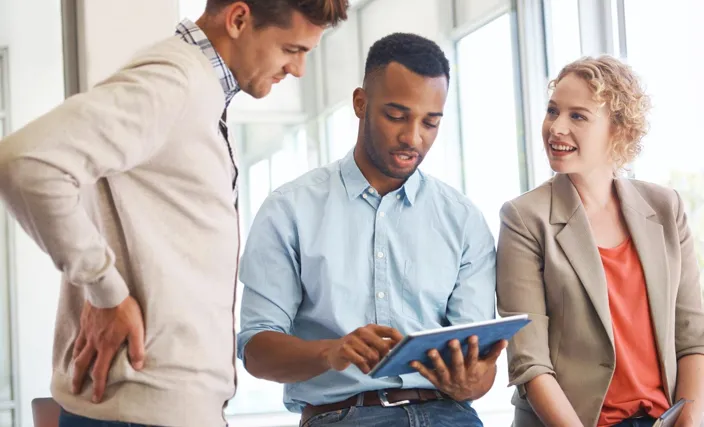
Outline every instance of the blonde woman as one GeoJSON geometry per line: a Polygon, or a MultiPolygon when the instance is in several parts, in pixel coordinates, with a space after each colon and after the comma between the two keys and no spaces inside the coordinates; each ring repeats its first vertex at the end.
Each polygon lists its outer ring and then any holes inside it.
{"type": "Polygon", "coordinates": [[[518,387],[512,401],[515,406],[514,427],[553,426],[652,426],[654,420],[680,398],[690,399],[676,426],[699,426],[704,408],[704,311],[692,236],[682,200],[676,191],[650,183],[618,177],[623,167],[635,159],[641,148],[640,142],[646,130],[649,102],[631,68],[612,57],[583,58],[565,67],[551,84],[552,92],[543,125],[543,139],[549,162],[556,174],[550,181],[502,206],[497,261],[498,310],[502,316],[528,312],[532,322],[515,336],[508,348],[510,381],[518,387]]]}

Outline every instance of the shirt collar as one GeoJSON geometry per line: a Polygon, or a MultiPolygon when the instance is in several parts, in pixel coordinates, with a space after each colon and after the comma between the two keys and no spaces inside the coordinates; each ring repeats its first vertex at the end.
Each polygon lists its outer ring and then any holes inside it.
{"type": "Polygon", "coordinates": [[[219,78],[222,87],[224,92],[227,106],[235,95],[239,92],[240,88],[231,71],[224,63],[223,59],[217,52],[203,31],[193,22],[188,19],[185,19],[177,25],[175,33],[183,40],[188,43],[199,47],[209,60],[219,78]]]}
{"type": "MultiPolygon", "coordinates": [[[[340,165],[342,180],[350,200],[357,198],[369,188],[371,187],[359,168],[354,159],[354,147],[344,158],[340,160],[340,165]]],[[[402,187],[398,190],[398,194],[404,194],[410,205],[414,205],[420,187],[421,175],[420,171],[416,170],[406,181],[402,187]]]]}

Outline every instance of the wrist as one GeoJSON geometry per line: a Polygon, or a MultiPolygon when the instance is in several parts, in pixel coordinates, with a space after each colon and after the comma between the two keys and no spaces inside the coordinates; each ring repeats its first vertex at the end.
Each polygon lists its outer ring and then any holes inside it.
{"type": "Polygon", "coordinates": [[[332,365],[330,359],[330,354],[334,346],[335,340],[319,340],[319,349],[317,352],[317,357],[318,365],[322,367],[326,371],[332,369],[332,365]]]}

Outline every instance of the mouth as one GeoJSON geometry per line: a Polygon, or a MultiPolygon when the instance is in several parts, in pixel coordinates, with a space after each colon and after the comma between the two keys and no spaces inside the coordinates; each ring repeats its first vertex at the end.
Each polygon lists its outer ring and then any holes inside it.
{"type": "Polygon", "coordinates": [[[552,153],[559,155],[565,155],[577,151],[577,148],[575,147],[559,141],[554,141],[548,143],[552,153]]]}
{"type": "Polygon", "coordinates": [[[392,152],[391,155],[393,162],[397,168],[405,169],[413,167],[417,162],[418,154],[414,152],[392,152]]]}

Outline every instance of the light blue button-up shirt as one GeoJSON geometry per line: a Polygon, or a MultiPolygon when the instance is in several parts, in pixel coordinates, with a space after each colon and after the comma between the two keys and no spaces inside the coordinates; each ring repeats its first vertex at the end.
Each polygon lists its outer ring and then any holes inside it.
{"type": "MultiPolygon", "coordinates": [[[[274,191],[263,204],[253,222],[241,262],[240,279],[244,286],[241,308],[241,331],[238,336],[238,357],[243,360],[246,344],[256,334],[263,331],[276,331],[308,340],[337,339],[371,323],[393,327],[404,333],[495,318],[495,249],[493,237],[480,211],[463,195],[440,181],[416,171],[400,189],[380,197],[363,176],[350,153],[342,160],[312,171],[274,191]]],[[[284,403],[289,410],[299,413],[306,403],[316,405],[341,401],[361,392],[391,388],[433,388],[432,384],[417,373],[394,378],[373,379],[353,365],[341,372],[332,370],[307,381],[285,385],[284,403]]]]}

